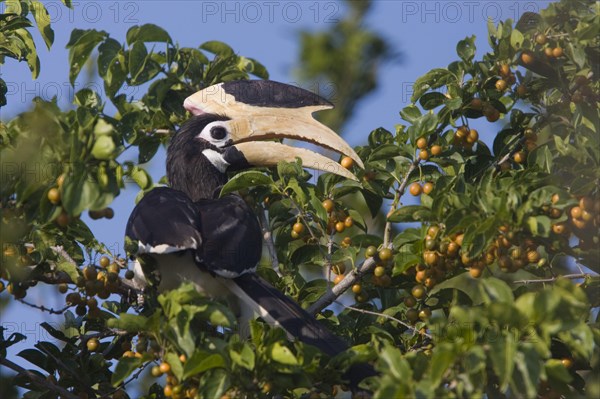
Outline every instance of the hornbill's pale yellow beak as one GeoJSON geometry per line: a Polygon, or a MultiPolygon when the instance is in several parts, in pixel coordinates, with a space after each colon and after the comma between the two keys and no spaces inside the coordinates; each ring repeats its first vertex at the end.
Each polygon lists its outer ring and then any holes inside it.
{"type": "Polygon", "coordinates": [[[334,108],[331,103],[317,95],[301,88],[272,81],[234,81],[211,86],[192,95],[185,100],[184,106],[192,115],[213,114],[228,117],[232,143],[244,156],[251,166],[273,166],[282,161],[293,162],[297,157],[301,159],[304,167],[333,173],[356,180],[354,175],[335,161],[307,149],[297,148],[271,141],[259,141],[269,139],[286,138],[309,142],[351,157],[359,167],[364,168],[363,163],[353,149],[336,133],[312,117],[313,112],[334,108]]]}

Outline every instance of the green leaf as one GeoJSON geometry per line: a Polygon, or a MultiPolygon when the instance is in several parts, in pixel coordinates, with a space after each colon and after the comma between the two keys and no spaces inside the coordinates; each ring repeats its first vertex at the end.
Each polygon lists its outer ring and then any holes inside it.
{"type": "Polygon", "coordinates": [[[69,48],[69,60],[70,68],[69,77],[71,85],[73,86],[76,79],[89,57],[94,48],[109,35],[103,31],[98,31],[93,29],[84,31],[76,29],[72,33],[67,48],[69,48]]]}
{"type": "Polygon", "coordinates": [[[422,116],[421,112],[417,106],[413,105],[409,105],[401,110],[400,112],[400,116],[406,121],[410,123],[413,123],[422,116]]]}
{"type": "Polygon", "coordinates": [[[521,49],[524,39],[524,37],[522,33],[515,29],[511,32],[511,35],[510,42],[513,49],[517,50],[521,49]]]}
{"type": "Polygon", "coordinates": [[[220,195],[221,197],[232,192],[242,189],[257,186],[271,186],[275,184],[271,177],[262,173],[258,171],[246,171],[237,174],[226,183],[223,187],[220,195]]]}
{"type": "Polygon", "coordinates": [[[497,232],[496,227],[496,220],[493,218],[486,218],[483,222],[469,225],[464,235],[463,244],[463,248],[469,248],[469,256],[473,258],[479,256],[485,249],[489,243],[495,236],[497,232]]]}
{"type": "Polygon", "coordinates": [[[54,39],[54,32],[50,25],[50,17],[44,5],[39,1],[32,1],[31,10],[37,25],[39,31],[48,49],[50,49],[53,43],[54,39]]]}
{"type": "Polygon", "coordinates": [[[140,74],[143,70],[145,65],[148,54],[145,44],[142,42],[135,42],[129,51],[128,64],[131,78],[135,81],[140,74]]]}
{"type": "Polygon", "coordinates": [[[52,372],[52,371],[47,369],[48,365],[47,363],[47,359],[46,355],[42,352],[36,349],[30,348],[23,350],[16,355],[26,360],[36,366],[47,371],[52,372]]]}
{"type": "Polygon", "coordinates": [[[512,378],[510,382],[511,388],[514,392],[521,392],[523,397],[531,398],[536,396],[537,388],[540,376],[542,365],[539,355],[532,344],[523,344],[519,351],[517,351],[513,359],[514,365],[515,365],[512,378]]]}
{"type": "Polygon", "coordinates": [[[99,187],[95,181],[82,171],[78,171],[70,178],[65,181],[62,190],[62,206],[70,215],[80,215],[84,210],[89,208],[94,202],[100,194],[99,187]]]}
{"type": "Polygon", "coordinates": [[[235,54],[231,47],[224,43],[219,41],[209,41],[202,44],[200,48],[223,57],[229,57],[235,54]]]}
{"type": "Polygon", "coordinates": [[[156,25],[148,23],[141,26],[134,26],[129,29],[126,36],[126,40],[128,45],[130,45],[135,42],[162,42],[171,43],[172,40],[169,34],[162,28],[156,25]]]}
{"type": "Polygon", "coordinates": [[[299,361],[294,355],[289,348],[283,345],[276,341],[271,347],[270,352],[271,358],[275,361],[286,365],[295,366],[299,365],[299,361]]]}
{"type": "Polygon", "coordinates": [[[462,60],[466,62],[471,62],[474,56],[476,51],[475,40],[475,36],[472,36],[459,41],[456,48],[457,53],[462,60]]]}
{"type": "Polygon", "coordinates": [[[540,215],[536,216],[532,216],[528,217],[526,222],[527,226],[532,234],[536,236],[547,237],[550,235],[552,221],[548,216],[544,215],[540,215]]]}
{"type": "Polygon", "coordinates": [[[107,325],[112,328],[116,328],[128,331],[129,332],[134,332],[143,331],[147,329],[148,319],[147,317],[139,315],[125,313],[121,313],[118,318],[109,319],[107,322],[107,325]]]}
{"type": "Polygon", "coordinates": [[[78,281],[77,280],[79,276],[79,270],[76,265],[70,262],[67,261],[57,262],[57,270],[66,273],[74,283],[78,281]]]}
{"type": "Polygon", "coordinates": [[[429,292],[429,296],[433,296],[439,293],[440,291],[448,289],[455,289],[462,292],[468,296],[474,305],[482,304],[482,296],[480,286],[482,281],[470,277],[469,273],[461,273],[456,276],[449,279],[438,284],[429,292]]]}
{"type": "Polygon", "coordinates": [[[513,373],[514,365],[514,357],[517,349],[517,345],[513,334],[509,332],[509,333],[498,336],[489,342],[490,348],[489,354],[495,374],[499,378],[500,390],[504,392],[507,388],[513,373]]]}
{"type": "Polygon", "coordinates": [[[394,223],[405,222],[426,221],[430,220],[432,215],[431,210],[423,206],[417,205],[407,205],[400,208],[395,211],[389,216],[387,220],[394,223]]]}
{"type": "Polygon", "coordinates": [[[443,376],[447,371],[449,367],[453,364],[456,354],[454,349],[454,345],[447,343],[442,342],[436,346],[430,364],[431,364],[430,375],[429,375],[432,386],[438,386],[442,380],[443,376]]]}
{"type": "Polygon", "coordinates": [[[424,94],[418,101],[425,110],[430,110],[435,108],[443,104],[447,98],[444,94],[437,92],[430,92],[424,94]]]}
{"type": "Polygon", "coordinates": [[[113,375],[112,373],[111,382],[112,386],[115,387],[119,386],[126,378],[130,376],[132,372],[139,368],[142,364],[142,359],[138,358],[122,357],[115,368],[113,375]]]}
{"type": "Polygon", "coordinates": [[[247,344],[243,344],[241,352],[238,352],[234,350],[230,350],[230,356],[233,362],[244,368],[248,370],[254,370],[255,364],[255,354],[247,344]]]}
{"type": "Polygon", "coordinates": [[[32,74],[32,78],[36,80],[39,75],[40,67],[40,61],[37,52],[35,44],[31,35],[28,30],[24,29],[18,29],[14,31],[14,34],[20,38],[24,44],[24,45],[27,50],[24,55],[28,66],[32,74]]]}
{"type": "Polygon", "coordinates": [[[211,370],[204,374],[200,380],[198,397],[205,398],[220,398],[223,393],[230,387],[229,373],[223,369],[218,368],[211,370]]]}
{"type": "Polygon", "coordinates": [[[171,367],[171,371],[174,376],[179,380],[181,380],[183,375],[183,371],[184,371],[183,365],[179,358],[179,357],[176,353],[170,352],[165,355],[165,359],[167,363],[168,362],[171,367]]]}
{"type": "Polygon", "coordinates": [[[98,48],[98,57],[97,61],[98,67],[98,72],[101,77],[105,78],[108,72],[110,65],[117,56],[119,52],[122,48],[120,43],[114,39],[108,37],[98,48]]]}
{"type": "Polygon", "coordinates": [[[152,181],[151,177],[146,170],[138,166],[134,166],[128,173],[132,180],[143,190],[147,189],[152,185],[152,181]]]}
{"type": "Polygon", "coordinates": [[[183,369],[183,379],[186,379],[192,376],[203,373],[207,370],[214,368],[220,368],[225,367],[225,362],[222,356],[218,354],[210,354],[206,352],[200,351],[197,350],[185,363],[183,369]]]}
{"type": "Polygon", "coordinates": [[[104,136],[97,137],[96,141],[94,143],[91,153],[96,159],[103,160],[109,160],[114,157],[114,153],[116,146],[112,138],[112,137],[104,135],[104,136]]]}
{"type": "Polygon", "coordinates": [[[456,79],[455,75],[447,69],[437,68],[430,71],[424,75],[418,78],[413,86],[413,93],[411,97],[411,102],[415,103],[423,94],[430,89],[434,89],[443,86],[456,79]]]}
{"type": "Polygon", "coordinates": [[[545,364],[545,370],[548,375],[552,380],[559,381],[565,383],[570,383],[573,379],[567,368],[564,366],[561,359],[548,359],[545,364]]]}
{"type": "Polygon", "coordinates": [[[497,278],[493,277],[489,277],[481,280],[480,289],[485,302],[489,304],[494,303],[501,303],[512,304],[514,301],[514,299],[512,291],[508,284],[501,280],[497,278]]]}

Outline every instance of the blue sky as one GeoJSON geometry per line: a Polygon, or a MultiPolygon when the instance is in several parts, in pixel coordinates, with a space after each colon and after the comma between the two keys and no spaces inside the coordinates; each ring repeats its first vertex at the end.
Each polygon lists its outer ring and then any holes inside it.
{"type": "MultiPolygon", "coordinates": [[[[39,36],[35,34],[42,66],[40,77],[34,82],[26,65],[8,60],[0,72],[9,89],[8,106],[1,109],[0,118],[4,121],[29,108],[34,95],[48,99],[57,95],[60,104],[67,106],[72,99],[73,89],[69,86],[66,44],[73,28],[105,30],[117,40],[124,41],[126,31],[135,24],[154,23],[166,29],[179,45],[194,47],[205,41],[218,40],[228,43],[240,54],[257,59],[267,67],[273,80],[291,83],[294,79],[291,73],[298,54],[297,31],[326,29],[344,13],[344,5],[336,1],[187,1],[74,1],[74,10],[68,10],[58,1],[46,1],[55,33],[55,42],[51,54],[45,48],[39,36]]],[[[412,82],[430,69],[444,66],[456,59],[455,46],[458,41],[470,35],[477,35],[477,59],[487,50],[487,18],[497,21],[509,18],[517,19],[525,11],[538,11],[550,3],[543,1],[420,1],[376,0],[368,20],[368,26],[382,35],[402,55],[401,62],[390,62],[383,65],[379,77],[379,88],[361,103],[345,128],[344,136],[352,146],[364,144],[369,132],[380,125],[391,130],[400,122],[398,111],[409,104],[412,82]]],[[[60,324],[62,317],[53,317],[15,303],[3,312],[0,322],[9,331],[18,331],[28,336],[28,342],[11,350],[13,354],[39,340],[52,340],[38,324],[45,320],[60,324]]],[[[126,220],[133,206],[138,186],[130,185],[112,206],[117,214],[113,220],[90,221],[90,225],[99,239],[114,249],[121,248],[126,220]]],[[[31,302],[57,308],[63,307],[63,298],[51,287],[30,289],[27,299],[31,302]]],[[[164,152],[161,151],[150,167],[151,173],[156,180],[164,174],[164,152]]],[[[83,80],[79,79],[74,91],[83,88],[83,80]]],[[[485,141],[485,127],[479,131],[485,141]]]]}

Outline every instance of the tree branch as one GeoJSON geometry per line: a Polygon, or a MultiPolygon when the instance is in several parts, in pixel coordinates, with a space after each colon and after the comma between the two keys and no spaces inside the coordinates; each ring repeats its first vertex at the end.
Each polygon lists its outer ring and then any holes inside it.
{"type": "Polygon", "coordinates": [[[594,276],[588,273],[582,273],[578,274],[574,274],[562,275],[550,278],[541,279],[521,280],[516,280],[512,282],[515,284],[528,284],[545,283],[554,282],[560,278],[573,279],[582,279],[592,277],[600,277],[598,276],[594,276]]]}
{"type": "Polygon", "coordinates": [[[19,302],[30,307],[52,314],[62,314],[72,306],[66,306],[61,309],[57,310],[50,308],[46,308],[45,306],[41,305],[36,305],[32,303],[26,301],[22,299],[18,299],[19,302]]]}
{"type": "MultiPolygon", "coordinates": [[[[376,266],[377,262],[375,258],[367,258],[361,265],[349,273],[337,284],[330,289],[306,310],[311,314],[316,314],[332,303],[348,289],[362,278],[363,275],[370,271],[376,266]]],[[[408,183],[411,173],[416,169],[420,161],[418,159],[412,162],[403,179],[400,185],[396,190],[396,197],[386,217],[390,216],[396,208],[400,197],[403,195],[408,183]]],[[[383,246],[387,248],[391,246],[390,240],[391,234],[391,222],[386,221],[383,246]]]]}
{"type": "Polygon", "coordinates": [[[19,374],[24,376],[31,381],[31,383],[38,386],[49,390],[56,393],[65,399],[78,399],[79,397],[75,395],[63,388],[59,386],[54,384],[32,372],[16,364],[5,358],[0,358],[0,364],[1,364],[15,371],[19,374]]]}
{"type": "Polygon", "coordinates": [[[383,246],[388,249],[391,246],[390,241],[392,227],[392,223],[387,220],[396,209],[400,198],[401,198],[405,191],[408,184],[409,177],[419,164],[421,160],[417,159],[412,162],[403,179],[400,185],[395,192],[395,199],[386,216],[386,223],[384,231],[384,235],[383,246]]]}
{"type": "Polygon", "coordinates": [[[350,272],[337,284],[330,289],[307,309],[308,313],[315,315],[335,301],[340,296],[355,283],[360,280],[362,276],[374,268],[376,264],[376,260],[373,258],[368,258],[358,267],[350,272]]]}

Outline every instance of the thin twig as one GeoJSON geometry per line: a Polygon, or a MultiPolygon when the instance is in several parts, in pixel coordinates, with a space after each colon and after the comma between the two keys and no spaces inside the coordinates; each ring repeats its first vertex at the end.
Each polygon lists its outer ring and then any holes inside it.
{"type": "Polygon", "coordinates": [[[348,306],[340,304],[346,308],[360,313],[372,315],[385,318],[396,322],[400,324],[413,332],[413,333],[422,335],[427,337],[431,339],[434,338],[426,332],[416,329],[412,326],[410,324],[406,323],[399,319],[389,315],[383,313],[357,308],[352,306],[348,306]]]}
{"type": "Polygon", "coordinates": [[[383,245],[386,249],[391,247],[390,239],[392,227],[392,223],[387,220],[393,213],[395,211],[400,199],[404,193],[408,184],[409,178],[413,171],[416,169],[421,160],[417,159],[412,162],[403,179],[401,183],[395,192],[395,199],[386,216],[386,226],[385,224],[383,245]]]}
{"type": "Polygon", "coordinates": [[[276,250],[271,230],[269,229],[269,225],[265,215],[265,210],[261,207],[258,213],[259,223],[261,227],[262,232],[264,241],[267,247],[273,270],[275,270],[280,277],[279,264],[276,250]]]}
{"type": "Polygon", "coordinates": [[[491,164],[495,167],[497,167],[507,161],[516,153],[521,149],[521,145],[526,141],[526,137],[524,136],[517,141],[512,149],[508,152],[498,161],[491,164]]]}
{"type": "Polygon", "coordinates": [[[53,314],[62,314],[70,308],[70,306],[65,306],[64,308],[57,310],[50,308],[46,308],[45,306],[41,305],[36,305],[32,303],[26,301],[22,299],[19,299],[19,302],[30,307],[53,314]]]}
{"type": "Polygon", "coordinates": [[[32,372],[16,364],[5,358],[0,358],[0,364],[1,364],[13,370],[29,379],[31,383],[38,386],[49,390],[56,393],[65,399],[78,399],[78,397],[65,389],[59,386],[54,384],[32,372]]]}
{"type": "Polygon", "coordinates": [[[600,277],[587,273],[581,273],[579,274],[574,274],[562,275],[550,278],[542,279],[520,280],[513,281],[514,284],[525,284],[546,283],[553,282],[561,278],[572,279],[582,279],[592,277],[600,277]]]}
{"type": "Polygon", "coordinates": [[[101,396],[100,395],[100,399],[104,399],[104,398],[108,399],[113,397],[112,395],[116,393],[118,391],[122,389],[128,384],[133,381],[137,379],[140,375],[146,368],[146,367],[152,363],[154,363],[154,361],[149,361],[144,363],[143,363],[134,374],[132,374],[130,378],[122,383],[121,385],[114,390],[108,393],[101,396]]]}

